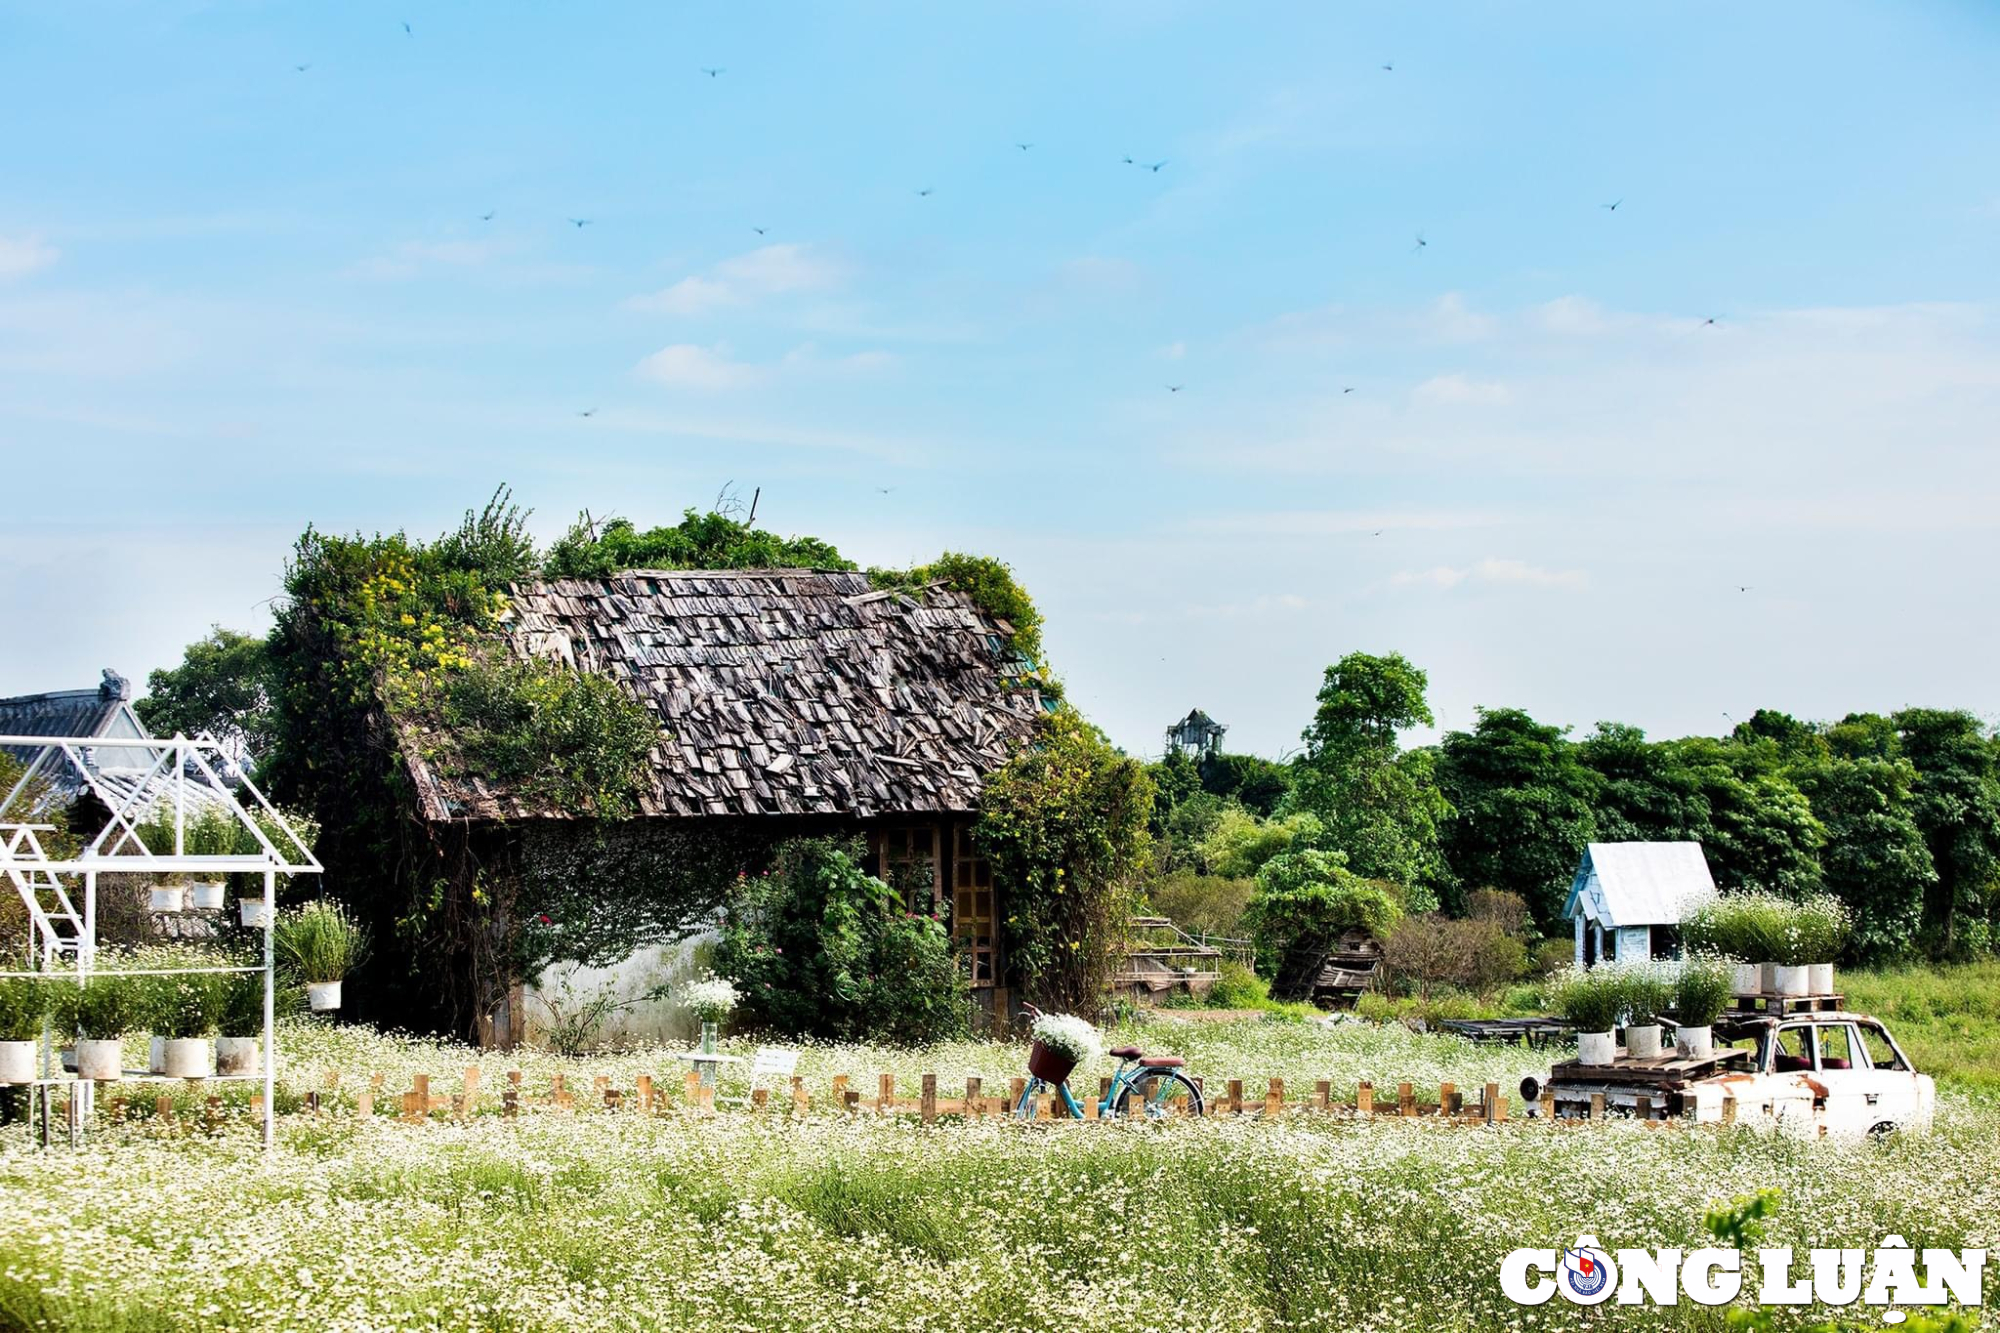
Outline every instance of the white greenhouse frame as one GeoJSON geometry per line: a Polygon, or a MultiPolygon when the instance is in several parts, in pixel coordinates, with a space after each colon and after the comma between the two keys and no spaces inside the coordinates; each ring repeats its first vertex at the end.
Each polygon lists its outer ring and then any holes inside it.
{"type": "MultiPolygon", "coordinates": [[[[0,803],[0,870],[27,906],[39,969],[0,975],[46,979],[71,969],[81,983],[96,975],[178,975],[262,972],[264,983],[261,1075],[213,1075],[211,1079],[262,1079],[262,1140],[268,1150],[274,1138],[275,1044],[275,974],[273,932],[277,875],[322,874],[322,865],[282,815],[246,775],[236,779],[237,791],[217,773],[229,759],[225,746],[205,734],[198,738],[145,739],[0,735],[0,746],[35,749],[36,757],[0,803]],[[261,874],[264,883],[262,966],[100,971],[96,968],[97,881],[100,874],[261,874]],[[33,811],[13,809],[31,790],[34,779],[65,759],[111,815],[104,827],[74,858],[50,858],[38,837],[53,826],[32,821],[33,811]],[[188,815],[206,809],[223,809],[254,836],[259,848],[254,854],[194,855],[183,850],[188,815]],[[156,854],[144,846],[136,826],[170,810],[175,832],[173,851],[156,854]],[[102,748],[128,755],[151,754],[151,765],[100,771],[87,752],[102,748]],[[254,807],[283,838],[274,841],[252,815],[254,807]],[[81,882],[80,911],[74,887],[81,882]]],[[[44,1144],[49,1132],[49,1093],[55,1085],[72,1084],[70,1134],[75,1143],[93,1083],[54,1070],[55,1041],[44,1041],[43,1078],[37,1081],[44,1144]]],[[[134,1081],[183,1082],[149,1074],[134,1081]]]]}

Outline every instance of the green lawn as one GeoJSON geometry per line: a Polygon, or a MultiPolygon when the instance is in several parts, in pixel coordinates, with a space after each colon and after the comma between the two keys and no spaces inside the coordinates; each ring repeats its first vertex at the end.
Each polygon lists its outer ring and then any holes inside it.
{"type": "Polygon", "coordinates": [[[1946,967],[1918,967],[1881,971],[1842,971],[1835,985],[1846,994],[1848,1007],[1883,1018],[1918,1068],[1936,1077],[1941,1085],[2000,1095],[2000,960],[1946,967]]]}
{"type": "MultiPolygon", "coordinates": [[[[1801,1142],[1755,1130],[1656,1132],[1621,1123],[1563,1129],[1518,1121],[1489,1129],[1315,1117],[1033,1126],[845,1117],[821,1102],[808,1119],[730,1109],[711,1117],[533,1109],[512,1122],[490,1112],[506,1069],[517,1062],[534,1090],[559,1071],[582,1093],[599,1071],[621,1083],[676,1067],[658,1050],[566,1063],[538,1053],[512,1060],[312,1022],[286,1028],[286,1104],[339,1068],[345,1090],[376,1069],[394,1092],[421,1070],[450,1093],[464,1064],[480,1063],[490,1110],[468,1123],[358,1120],[342,1094],[329,1116],[285,1119],[278,1151],[265,1160],[240,1116],[215,1140],[142,1122],[96,1135],[85,1153],[31,1151],[19,1128],[0,1133],[0,1328],[962,1329],[1554,1328],[1576,1323],[1571,1309],[1515,1310],[1497,1293],[1498,1260],[1514,1244],[1550,1245],[1590,1230],[1608,1245],[1696,1245],[1705,1206],[1768,1185],[1785,1192],[1768,1244],[1871,1246],[1893,1230],[1918,1245],[1988,1245],[2000,1210],[2000,1138],[1990,1100],[1946,1094],[1936,1133],[1850,1148],[1801,1142]]],[[[1358,1023],[1156,1023],[1128,1036],[1187,1056],[1209,1079],[1281,1077],[1301,1092],[1314,1080],[1480,1084],[1544,1065],[1544,1057],[1358,1023]]],[[[850,1046],[808,1047],[801,1066],[816,1086],[841,1071],[872,1092],[876,1072],[1002,1081],[1022,1065],[1019,1045],[965,1042],[911,1053],[850,1046]]],[[[1618,1311],[1617,1327],[1721,1330],[1722,1314],[1690,1305],[1666,1311],[1618,1311]]]]}

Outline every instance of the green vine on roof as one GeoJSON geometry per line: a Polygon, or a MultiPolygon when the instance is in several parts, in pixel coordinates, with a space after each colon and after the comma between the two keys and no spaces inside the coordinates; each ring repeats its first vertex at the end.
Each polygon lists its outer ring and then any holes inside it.
{"type": "Polygon", "coordinates": [[[970,599],[981,611],[1012,626],[1011,648],[1040,666],[1042,618],[1029,595],[1016,579],[1010,566],[994,558],[947,551],[931,562],[904,571],[870,568],[867,576],[876,588],[895,588],[915,597],[928,585],[940,582],[970,599]]]}
{"type": "Polygon", "coordinates": [[[830,544],[813,537],[782,538],[721,513],[701,513],[688,508],[679,524],[640,531],[626,518],[595,520],[585,513],[551,547],[541,565],[545,578],[602,578],[629,569],[708,569],[797,568],[850,571],[857,568],[830,544]]]}

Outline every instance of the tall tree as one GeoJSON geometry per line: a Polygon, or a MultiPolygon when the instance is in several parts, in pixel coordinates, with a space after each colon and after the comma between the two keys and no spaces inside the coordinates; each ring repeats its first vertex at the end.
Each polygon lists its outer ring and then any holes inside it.
{"type": "Polygon", "coordinates": [[[1938,878],[1922,830],[1918,827],[1911,790],[1918,777],[1907,761],[1870,758],[1847,760],[1828,756],[1792,771],[1792,777],[1827,833],[1819,857],[1826,888],[1852,909],[1856,927],[1848,949],[1863,962],[1886,962],[1911,953],[1918,942],[1926,896],[1938,878]]]}
{"type": "Polygon", "coordinates": [[[2000,761],[1993,738],[1976,716],[1966,711],[1912,708],[1891,715],[1902,755],[1909,760],[1917,775],[1912,791],[1916,822],[1923,832],[1938,877],[1926,905],[1926,924],[1940,950],[1948,954],[1960,949],[1963,926],[1976,926],[1981,948],[1990,942],[1988,919],[2000,874],[2000,761]]]}
{"type": "Polygon", "coordinates": [[[1462,888],[1496,888],[1521,896],[1545,931],[1558,922],[1582,848],[1596,834],[1593,807],[1600,780],[1583,765],[1564,728],[1537,723],[1522,709],[1481,709],[1474,731],[1447,733],[1440,746],[1439,784],[1456,813],[1447,824],[1444,847],[1454,881],[1462,888]]]}
{"type": "Polygon", "coordinates": [[[277,726],[273,702],[271,665],[265,640],[215,626],[207,636],[188,645],[179,666],[152,670],[147,677],[147,695],[133,704],[149,731],[159,736],[212,734],[219,742],[239,746],[253,756],[268,754],[277,726]]]}
{"type": "Polygon", "coordinates": [[[1327,668],[1312,725],[1303,733],[1307,749],[1298,762],[1294,788],[1280,806],[1281,813],[1304,809],[1317,815],[1327,830],[1322,843],[1343,853],[1353,874],[1405,886],[1411,911],[1432,910],[1449,874],[1440,847],[1441,828],[1453,811],[1436,783],[1435,754],[1428,750],[1400,751],[1398,732],[1434,721],[1426,700],[1427,676],[1398,653],[1379,656],[1356,652],[1327,668]]]}

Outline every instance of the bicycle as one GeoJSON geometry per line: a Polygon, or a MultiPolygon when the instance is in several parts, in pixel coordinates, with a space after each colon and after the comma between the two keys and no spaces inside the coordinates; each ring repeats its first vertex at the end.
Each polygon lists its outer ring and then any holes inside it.
{"type": "MultiPolygon", "coordinates": [[[[1163,1119],[1173,1114],[1173,1101],[1185,1096],[1188,1115],[1201,1116],[1204,1107],[1201,1089],[1182,1071],[1186,1061],[1178,1056],[1148,1056],[1137,1046],[1111,1048],[1107,1053],[1121,1061],[1097,1107],[1099,1119],[1136,1116],[1147,1119],[1163,1119]]],[[[1013,1113],[1020,1119],[1035,1119],[1041,1093],[1053,1089],[1070,1118],[1086,1119],[1085,1108],[1070,1089],[1066,1079],[1053,1083],[1031,1073],[1013,1113]]],[[[1025,1005],[1022,1012],[1032,1021],[1042,1015],[1033,1005],[1025,1005]]]]}

